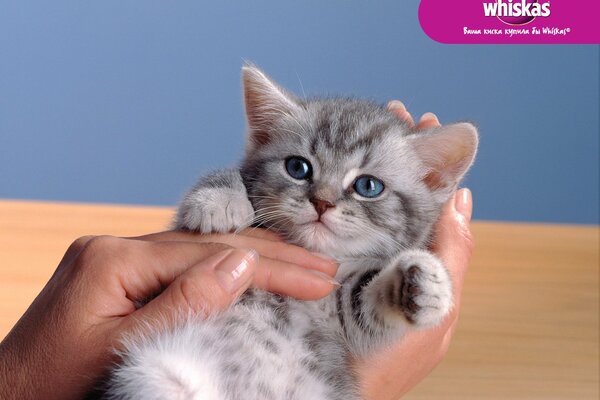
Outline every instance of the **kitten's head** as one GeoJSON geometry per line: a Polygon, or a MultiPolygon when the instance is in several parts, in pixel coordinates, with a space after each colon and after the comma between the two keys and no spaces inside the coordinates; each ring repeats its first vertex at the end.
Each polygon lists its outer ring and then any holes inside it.
{"type": "Polygon", "coordinates": [[[256,222],[277,231],[292,242],[312,250],[339,257],[375,254],[389,256],[404,248],[424,245],[439,214],[442,204],[449,198],[472,163],[476,152],[478,140],[476,129],[469,123],[453,124],[423,132],[415,132],[385,108],[368,101],[341,98],[302,100],[288,93],[255,67],[246,65],[243,69],[244,96],[248,126],[247,153],[241,169],[250,199],[256,211],[256,222]]]}

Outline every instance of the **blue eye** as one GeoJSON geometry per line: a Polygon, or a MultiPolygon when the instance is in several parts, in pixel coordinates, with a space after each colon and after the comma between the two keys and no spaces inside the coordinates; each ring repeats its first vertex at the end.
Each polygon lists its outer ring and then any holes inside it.
{"type": "Polygon", "coordinates": [[[312,167],[310,163],[305,159],[297,156],[293,156],[286,159],[285,163],[286,169],[289,175],[295,179],[301,180],[308,179],[312,178],[312,167]]]}
{"type": "Polygon", "coordinates": [[[354,190],[361,196],[368,198],[374,198],[378,196],[383,192],[384,188],[384,184],[378,179],[372,176],[368,175],[364,175],[357,178],[354,183],[354,190]]]}

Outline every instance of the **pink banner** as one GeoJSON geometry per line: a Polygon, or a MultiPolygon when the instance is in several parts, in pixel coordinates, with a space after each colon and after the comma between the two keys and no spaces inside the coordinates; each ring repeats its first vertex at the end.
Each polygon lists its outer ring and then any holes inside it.
{"type": "Polygon", "coordinates": [[[422,29],[429,37],[438,42],[450,44],[600,44],[600,0],[462,0],[458,1],[446,0],[422,0],[419,7],[419,18],[422,29]]]}

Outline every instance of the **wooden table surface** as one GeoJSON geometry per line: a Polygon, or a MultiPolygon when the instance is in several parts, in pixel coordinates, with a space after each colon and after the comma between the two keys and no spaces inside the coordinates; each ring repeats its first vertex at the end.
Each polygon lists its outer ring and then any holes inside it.
{"type": "MultiPolygon", "coordinates": [[[[600,229],[596,227],[474,222],[473,227],[477,245],[464,290],[461,320],[449,353],[439,367],[405,399],[584,399],[597,400],[599,396],[599,249],[600,229]]],[[[69,244],[77,237],[87,234],[135,235],[161,230],[167,225],[172,212],[169,208],[68,204],[16,201],[0,201],[0,337],[4,337],[46,282],[69,244]]]]}

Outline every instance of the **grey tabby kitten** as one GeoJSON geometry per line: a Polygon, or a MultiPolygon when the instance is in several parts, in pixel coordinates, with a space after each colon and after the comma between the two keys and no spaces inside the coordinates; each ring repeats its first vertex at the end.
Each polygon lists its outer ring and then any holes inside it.
{"type": "Polygon", "coordinates": [[[438,258],[425,249],[443,203],[447,201],[474,160],[478,142],[477,130],[469,123],[455,124],[417,133],[384,108],[367,101],[348,99],[298,99],[281,88],[255,67],[243,67],[244,97],[249,128],[246,156],[239,169],[219,171],[201,179],[183,199],[176,216],[176,228],[204,232],[228,232],[254,224],[274,230],[296,245],[335,257],[341,264],[336,278],[342,286],[321,301],[305,302],[258,290],[248,290],[234,307],[205,321],[191,318],[179,328],[130,342],[121,363],[113,374],[109,396],[125,399],[201,399],[205,400],[266,399],[359,399],[357,380],[349,363],[399,340],[407,329],[434,326],[446,316],[452,305],[451,282],[447,271],[438,258]]]}

